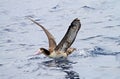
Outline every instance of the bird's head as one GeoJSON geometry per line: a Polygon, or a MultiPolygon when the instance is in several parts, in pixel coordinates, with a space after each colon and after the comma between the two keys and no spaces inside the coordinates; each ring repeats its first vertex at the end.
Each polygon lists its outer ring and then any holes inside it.
{"type": "Polygon", "coordinates": [[[42,54],[42,53],[48,56],[49,54],[50,56],[50,53],[47,49],[43,48],[39,48],[37,52],[36,51],[36,55],[42,54]]]}

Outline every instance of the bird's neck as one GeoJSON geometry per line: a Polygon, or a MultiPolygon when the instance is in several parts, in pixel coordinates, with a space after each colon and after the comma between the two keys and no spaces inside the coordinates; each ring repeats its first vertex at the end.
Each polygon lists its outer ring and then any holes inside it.
{"type": "Polygon", "coordinates": [[[47,56],[51,55],[50,54],[50,52],[46,49],[45,48],[43,53],[47,56]]]}

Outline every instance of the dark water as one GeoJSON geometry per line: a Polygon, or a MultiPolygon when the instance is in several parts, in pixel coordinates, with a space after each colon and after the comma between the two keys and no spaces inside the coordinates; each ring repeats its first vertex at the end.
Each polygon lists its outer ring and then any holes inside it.
{"type": "Polygon", "coordinates": [[[1,0],[0,3],[0,59],[0,79],[119,79],[120,77],[119,72],[120,74],[120,19],[119,15],[120,11],[119,8],[120,0],[103,0],[99,1],[95,0],[91,1],[85,0],[81,1],[79,0],[73,1],[75,0],[49,0],[51,1],[46,0],[42,1],[43,0],[35,0],[37,1],[31,0],[32,1],[24,0],[17,1],[15,0],[1,0]],[[38,48],[43,47],[48,48],[48,42],[47,38],[42,30],[26,18],[27,16],[31,17],[44,26],[55,36],[55,40],[59,43],[62,38],[67,30],[67,29],[71,22],[75,18],[79,18],[81,22],[82,26],[72,47],[77,48],[77,50],[66,59],[62,60],[55,60],[48,58],[43,55],[34,55],[34,53],[38,48]]]}

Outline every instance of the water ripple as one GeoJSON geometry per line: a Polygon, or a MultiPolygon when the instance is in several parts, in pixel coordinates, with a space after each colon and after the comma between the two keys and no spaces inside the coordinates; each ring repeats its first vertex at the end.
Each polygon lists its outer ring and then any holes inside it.
{"type": "Polygon", "coordinates": [[[81,8],[85,9],[88,9],[95,10],[95,8],[88,6],[84,6],[81,8]]]}
{"type": "Polygon", "coordinates": [[[42,62],[43,64],[44,65],[48,67],[52,67],[61,68],[57,70],[61,70],[61,71],[66,73],[68,75],[65,75],[65,79],[79,79],[79,74],[76,72],[72,70],[71,71],[72,65],[73,63],[74,65],[74,63],[66,59],[61,59],[63,60],[59,59],[56,60],[53,60],[42,62]]]}
{"type": "Polygon", "coordinates": [[[102,37],[102,35],[98,35],[94,36],[88,37],[84,39],[80,39],[83,40],[90,40],[95,38],[102,37]]]}
{"type": "Polygon", "coordinates": [[[76,72],[72,71],[63,71],[68,74],[64,77],[67,79],[80,79],[79,76],[80,75],[76,72]]]}
{"type": "Polygon", "coordinates": [[[0,66],[3,66],[3,64],[0,64],[0,66]]]}
{"type": "Polygon", "coordinates": [[[103,27],[106,28],[113,28],[115,26],[105,26],[107,27],[103,27]]]}
{"type": "Polygon", "coordinates": [[[97,55],[115,55],[120,54],[120,52],[110,52],[100,47],[96,46],[95,48],[94,46],[94,49],[88,52],[92,53],[90,54],[94,56],[97,55]]]}
{"type": "Polygon", "coordinates": [[[8,28],[4,28],[6,29],[3,29],[3,31],[8,32],[13,32],[13,30],[8,28]]]}

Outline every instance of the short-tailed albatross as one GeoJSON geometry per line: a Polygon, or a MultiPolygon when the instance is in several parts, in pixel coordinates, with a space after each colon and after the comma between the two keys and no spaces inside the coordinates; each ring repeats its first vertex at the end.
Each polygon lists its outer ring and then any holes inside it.
{"type": "Polygon", "coordinates": [[[36,54],[37,54],[37,55],[42,53],[47,56],[51,58],[57,58],[64,57],[65,58],[69,55],[75,50],[77,49],[74,48],[70,48],[70,47],[73,43],[74,42],[78,32],[81,27],[81,24],[79,19],[77,18],[73,20],[67,31],[65,35],[58,45],[57,45],[55,40],[52,34],[44,27],[40,24],[34,20],[30,18],[27,19],[29,19],[34,23],[41,27],[47,36],[49,43],[49,49],[48,50],[44,48],[39,48],[39,49],[36,54]]]}

